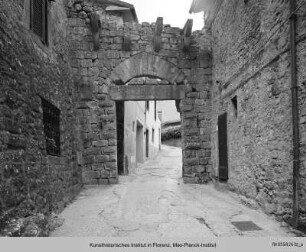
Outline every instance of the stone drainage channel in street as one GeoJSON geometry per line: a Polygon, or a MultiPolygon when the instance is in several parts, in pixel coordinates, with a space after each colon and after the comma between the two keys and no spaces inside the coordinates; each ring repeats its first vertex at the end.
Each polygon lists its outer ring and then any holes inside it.
{"type": "Polygon", "coordinates": [[[244,236],[255,236],[259,237],[276,236],[297,236],[287,225],[277,222],[272,216],[268,216],[259,209],[252,209],[244,205],[236,194],[226,191],[216,190],[213,184],[204,185],[192,184],[184,184],[181,177],[182,171],[182,152],[180,148],[172,147],[163,145],[161,151],[155,159],[147,161],[137,168],[127,176],[120,176],[118,185],[86,186],[77,198],[58,217],[64,220],[63,225],[52,232],[50,236],[57,237],[132,237],[161,238],[182,237],[186,238],[244,236]]]}

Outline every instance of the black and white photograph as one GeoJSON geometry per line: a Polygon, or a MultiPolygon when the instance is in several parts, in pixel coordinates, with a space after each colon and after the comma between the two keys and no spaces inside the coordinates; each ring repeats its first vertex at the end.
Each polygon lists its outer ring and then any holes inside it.
{"type": "Polygon", "coordinates": [[[306,249],[306,0],[0,0],[0,252],[174,251],[206,251],[249,252],[282,251],[299,252],[306,249]]]}

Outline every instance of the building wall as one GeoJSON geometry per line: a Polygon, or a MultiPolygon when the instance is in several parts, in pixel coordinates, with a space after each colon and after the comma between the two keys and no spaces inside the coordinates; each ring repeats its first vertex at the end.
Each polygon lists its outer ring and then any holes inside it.
{"type": "Polygon", "coordinates": [[[146,101],[125,101],[125,144],[124,142],[125,150],[125,167],[128,167],[129,172],[136,168],[139,164],[148,159],[154,158],[157,154],[159,150],[159,146],[161,141],[160,138],[159,131],[161,127],[160,121],[158,115],[155,121],[154,114],[154,101],[149,101],[149,110],[146,109],[146,101]],[[136,140],[137,127],[140,123],[143,127],[142,142],[141,146],[142,146],[141,158],[142,162],[137,162],[136,154],[137,150],[137,138],[136,140]],[[149,157],[146,157],[146,137],[144,133],[147,129],[149,133],[149,157]],[[152,129],[154,129],[154,143],[152,140],[152,129]]]}
{"type": "Polygon", "coordinates": [[[161,139],[159,132],[161,129],[161,123],[157,113],[157,105],[155,111],[155,102],[153,101],[149,101],[149,108],[146,112],[146,128],[148,129],[149,133],[149,158],[152,158],[156,156],[159,150],[161,139]]]}
{"type": "MultiPolygon", "coordinates": [[[[125,155],[128,158],[125,158],[125,162],[128,161],[128,166],[129,172],[137,167],[137,161],[136,157],[137,147],[136,135],[137,131],[137,125],[141,124],[145,130],[145,115],[144,110],[145,106],[145,102],[141,101],[142,102],[136,102],[126,101],[125,104],[125,155]]],[[[141,160],[144,160],[145,150],[144,148],[145,144],[145,136],[143,132],[141,136],[142,143],[138,143],[142,148],[142,152],[138,153],[142,156],[141,160]]]]}
{"type": "Polygon", "coordinates": [[[162,111],[162,122],[173,121],[181,121],[180,114],[177,110],[174,100],[170,100],[168,101],[157,101],[157,111],[162,111]]]}
{"type": "Polygon", "coordinates": [[[22,217],[37,213],[41,213],[47,215],[64,207],[78,192],[82,186],[81,177],[81,167],[77,163],[77,152],[81,150],[77,138],[78,129],[76,119],[75,106],[77,99],[75,95],[75,84],[69,62],[69,41],[67,37],[67,25],[68,21],[64,5],[61,1],[51,2],[49,6],[49,46],[44,45],[40,40],[29,28],[29,1],[18,0],[14,1],[0,1],[0,98],[0,227],[3,227],[3,221],[12,217],[22,217]],[[60,109],[61,156],[56,156],[47,155],[43,121],[43,112],[41,102],[41,96],[60,109]]]}
{"type": "MultiPolygon", "coordinates": [[[[218,130],[217,125],[218,115],[227,112],[228,118],[229,186],[234,190],[256,200],[269,213],[275,214],[289,220],[292,214],[292,158],[292,130],[290,70],[289,33],[289,1],[245,1],[231,0],[223,2],[220,9],[212,23],[213,82],[212,159],[215,177],[218,177],[218,130]],[[238,105],[236,118],[235,109],[231,100],[234,96],[237,96],[238,105]]],[[[301,213],[301,221],[305,221],[305,154],[305,134],[303,104],[305,89],[305,76],[301,71],[305,66],[305,32],[302,28],[306,24],[302,18],[298,17],[298,29],[297,34],[300,39],[298,43],[298,75],[301,117],[300,125],[301,135],[301,155],[303,162],[301,166],[301,189],[300,193],[301,213]]],[[[300,9],[305,10],[305,6],[300,9]]]]}

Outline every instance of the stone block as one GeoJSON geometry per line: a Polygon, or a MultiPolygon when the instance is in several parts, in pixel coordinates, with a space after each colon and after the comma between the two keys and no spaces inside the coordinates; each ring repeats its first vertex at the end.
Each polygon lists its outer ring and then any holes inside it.
{"type": "Polygon", "coordinates": [[[117,169],[113,170],[115,169],[109,171],[110,177],[111,178],[116,178],[118,175],[117,169]]]}
{"type": "Polygon", "coordinates": [[[195,99],[199,97],[199,92],[191,92],[186,95],[188,98],[194,98],[195,99]]]}
{"type": "Polygon", "coordinates": [[[192,174],[193,170],[193,168],[194,167],[190,166],[185,165],[183,169],[183,173],[186,174],[192,174]]]}
{"type": "Polygon", "coordinates": [[[110,176],[110,172],[106,170],[101,170],[100,173],[100,178],[104,179],[108,179],[110,176]]]}
{"type": "Polygon", "coordinates": [[[195,101],[195,105],[199,106],[203,106],[206,105],[206,101],[203,99],[196,99],[195,101]]]}
{"type": "Polygon", "coordinates": [[[87,76],[88,74],[88,69],[86,68],[81,68],[79,74],[82,76],[87,76]]]}
{"type": "Polygon", "coordinates": [[[188,136],[198,136],[199,135],[198,132],[199,134],[199,129],[197,128],[191,128],[193,129],[189,129],[185,131],[185,135],[188,136]]]}
{"type": "Polygon", "coordinates": [[[188,143],[184,143],[186,144],[184,145],[186,149],[192,150],[196,150],[201,148],[201,144],[197,142],[186,142],[188,143]]]}
{"type": "Polygon", "coordinates": [[[22,136],[18,136],[10,135],[9,138],[9,140],[7,144],[9,149],[22,149],[26,148],[27,144],[27,139],[26,139],[22,136]]]}
{"type": "Polygon", "coordinates": [[[105,164],[105,168],[109,170],[117,170],[117,163],[115,162],[106,162],[105,164]]]}
{"type": "Polygon", "coordinates": [[[210,157],[211,155],[211,150],[206,149],[205,152],[205,157],[210,157]]]}
{"type": "Polygon", "coordinates": [[[200,158],[199,163],[202,165],[207,165],[208,163],[208,159],[206,158],[200,158]]]}
{"type": "Polygon", "coordinates": [[[86,12],[85,11],[81,11],[79,14],[79,17],[83,19],[89,18],[88,17],[88,16],[86,12]]]}
{"type": "Polygon", "coordinates": [[[188,111],[192,111],[193,107],[192,105],[183,105],[182,107],[182,111],[187,112],[188,111]]]}
{"type": "Polygon", "coordinates": [[[116,153],[117,149],[117,147],[115,146],[109,146],[107,147],[102,147],[102,152],[106,154],[109,154],[116,153]]]}
{"type": "Polygon", "coordinates": [[[75,10],[77,11],[81,11],[82,9],[82,8],[81,4],[75,4],[75,10]]]}
{"type": "Polygon", "coordinates": [[[120,55],[118,51],[116,50],[108,50],[106,53],[108,59],[116,59],[120,58],[120,55]]]}
{"type": "Polygon", "coordinates": [[[104,178],[100,178],[96,180],[98,181],[95,183],[103,185],[108,185],[109,183],[109,179],[104,178]]]}
{"type": "Polygon", "coordinates": [[[116,146],[117,144],[117,140],[113,139],[111,139],[108,141],[108,145],[111,146],[116,146]]]}
{"type": "Polygon", "coordinates": [[[199,163],[199,159],[197,158],[186,158],[185,160],[185,164],[188,166],[192,166],[200,164],[199,163]]]}
{"type": "Polygon", "coordinates": [[[109,156],[107,155],[96,155],[98,156],[94,156],[94,161],[97,163],[103,163],[109,161],[109,156]]]}
{"type": "Polygon", "coordinates": [[[123,38],[121,37],[114,37],[114,43],[118,44],[122,44],[123,42],[123,38]]]}
{"type": "Polygon", "coordinates": [[[184,120],[192,119],[196,119],[197,118],[197,114],[193,112],[183,112],[182,115],[184,120]]]}
{"type": "Polygon", "coordinates": [[[85,68],[89,68],[93,66],[92,60],[90,59],[83,59],[79,61],[81,62],[80,63],[81,67],[85,68]]]}
{"type": "Polygon", "coordinates": [[[106,140],[99,140],[97,141],[93,141],[93,143],[92,143],[94,147],[103,147],[108,146],[108,141],[106,140]]]}
{"type": "Polygon", "coordinates": [[[93,7],[91,6],[84,6],[83,9],[85,12],[90,13],[94,11],[93,7]]]}
{"type": "Polygon", "coordinates": [[[105,165],[102,163],[95,163],[91,165],[91,170],[99,173],[97,173],[98,175],[99,176],[95,178],[98,178],[100,177],[100,171],[104,169],[105,169],[105,165]]]}
{"type": "MultiPolygon", "coordinates": [[[[111,44],[110,46],[109,44],[109,49],[113,50],[117,50],[120,51],[122,48],[122,44],[111,44]]],[[[121,56],[121,55],[119,52],[119,59],[121,56]]]]}
{"type": "Polygon", "coordinates": [[[117,155],[109,155],[109,161],[112,162],[116,162],[117,160],[117,155]]]}
{"type": "Polygon", "coordinates": [[[193,172],[196,173],[204,173],[206,170],[204,166],[202,165],[198,165],[193,167],[193,172]]]}
{"type": "Polygon", "coordinates": [[[102,154],[102,152],[101,147],[93,147],[91,148],[86,150],[86,154],[91,155],[98,155],[102,154]]]}
{"type": "Polygon", "coordinates": [[[213,169],[212,165],[208,165],[204,166],[206,167],[206,172],[211,173],[213,169]]]}
{"type": "Polygon", "coordinates": [[[88,76],[99,76],[100,71],[98,67],[89,67],[88,70],[88,74],[87,72],[88,76]]]}
{"type": "Polygon", "coordinates": [[[98,171],[83,171],[82,175],[84,183],[87,183],[85,184],[92,182],[92,180],[96,179],[100,177],[100,172],[98,171]]]}
{"type": "Polygon", "coordinates": [[[92,155],[88,155],[90,156],[85,156],[84,159],[84,164],[86,165],[90,165],[94,163],[94,156],[92,155]]]}
{"type": "Polygon", "coordinates": [[[107,108],[114,107],[115,103],[112,101],[102,101],[99,103],[99,107],[103,108],[107,108]]]}

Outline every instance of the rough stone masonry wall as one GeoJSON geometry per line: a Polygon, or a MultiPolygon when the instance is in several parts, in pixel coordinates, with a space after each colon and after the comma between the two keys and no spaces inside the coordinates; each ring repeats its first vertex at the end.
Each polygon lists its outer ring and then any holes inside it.
{"type": "Polygon", "coordinates": [[[297,22],[297,77],[298,87],[299,105],[300,127],[299,126],[300,134],[300,153],[301,157],[300,170],[300,185],[301,185],[299,198],[300,206],[300,219],[302,224],[306,227],[306,74],[305,70],[306,66],[306,29],[305,31],[306,23],[306,17],[305,19],[306,11],[306,5],[304,0],[298,0],[297,3],[297,7],[298,9],[296,18],[297,22]]]}
{"type": "MultiPolygon", "coordinates": [[[[114,84],[110,76],[114,73],[116,66],[125,61],[127,65],[137,61],[136,58],[155,59],[154,55],[183,71],[187,78],[189,85],[187,97],[182,103],[182,120],[185,134],[183,152],[183,170],[185,182],[203,182],[209,179],[209,173],[211,168],[210,155],[210,118],[211,104],[210,100],[211,76],[210,57],[206,49],[200,48],[196,39],[199,35],[192,37],[192,47],[190,52],[182,52],[180,29],[164,25],[161,48],[160,52],[154,52],[152,43],[154,34],[155,25],[146,23],[140,24],[119,22],[119,17],[110,15],[105,12],[103,4],[95,1],[71,1],[69,22],[70,26],[73,55],[73,66],[76,74],[82,78],[80,91],[81,101],[78,105],[78,114],[81,125],[81,136],[84,148],[84,159],[85,169],[83,173],[84,182],[89,184],[98,183],[116,183],[118,178],[116,154],[115,105],[108,95],[108,87],[114,84]],[[93,51],[93,38],[89,23],[89,15],[93,12],[99,13],[101,22],[100,37],[100,51],[93,51]],[[130,51],[122,51],[124,35],[131,37],[132,43],[130,51]]],[[[152,63],[151,68],[162,68],[152,63]]]]}
{"type": "MultiPolygon", "coordinates": [[[[256,200],[268,213],[272,213],[287,220],[292,216],[292,132],[289,37],[289,1],[267,1],[263,0],[255,1],[245,1],[231,0],[224,1],[212,25],[213,53],[213,112],[212,127],[213,131],[212,140],[212,156],[215,176],[218,177],[218,141],[217,122],[218,116],[224,112],[228,113],[229,177],[228,183],[232,189],[256,200]],[[238,102],[237,119],[231,99],[236,95],[238,102]]],[[[301,90],[305,91],[305,85],[301,84],[306,80],[301,69],[305,68],[305,45],[304,41],[298,44],[299,62],[299,83],[301,90]]],[[[301,210],[305,211],[305,161],[301,167],[301,184],[303,188],[301,195],[301,210]]],[[[299,36],[302,30],[302,23],[300,19],[299,24],[299,36]]],[[[302,136],[305,136],[305,127],[301,126],[302,136]]],[[[300,108],[303,112],[302,98],[300,96],[300,108]]],[[[304,154],[305,145],[302,150],[304,154]]]]}
{"type": "MultiPolygon", "coordinates": [[[[24,0],[7,1],[1,0],[0,5],[0,122],[0,230],[4,228],[5,221],[12,218],[25,217],[39,213],[48,215],[52,212],[63,208],[65,204],[69,202],[79,190],[81,185],[81,167],[76,166],[75,162],[77,143],[75,137],[77,133],[74,109],[75,97],[75,90],[68,59],[68,45],[66,40],[67,20],[64,7],[60,1],[52,2],[49,9],[52,26],[50,26],[50,47],[43,45],[35,34],[28,29],[29,24],[24,21],[24,0]],[[61,110],[61,157],[47,155],[43,125],[43,116],[40,96],[47,99],[61,110]]],[[[20,230],[18,232],[9,235],[20,235],[20,230]]]]}

